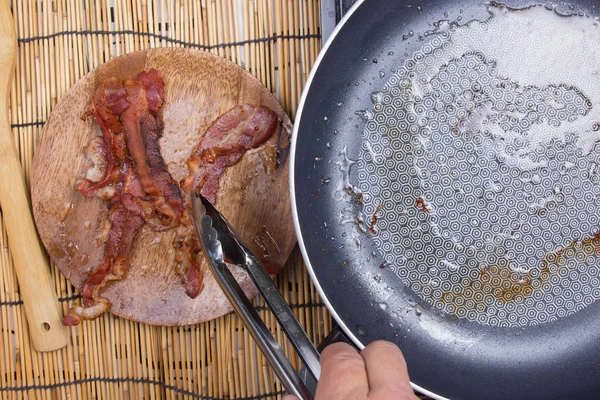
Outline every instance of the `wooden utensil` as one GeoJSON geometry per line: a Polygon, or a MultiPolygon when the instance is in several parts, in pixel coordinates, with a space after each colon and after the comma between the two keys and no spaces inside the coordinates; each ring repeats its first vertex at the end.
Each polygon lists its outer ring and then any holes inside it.
{"type": "Polygon", "coordinates": [[[68,332],[61,322],[61,313],[56,294],[52,287],[48,266],[36,234],[30,210],[23,174],[14,145],[8,120],[8,102],[16,52],[16,40],[12,16],[8,0],[1,0],[0,5],[0,75],[0,204],[2,209],[13,261],[18,279],[20,291],[23,300],[29,327],[30,336],[34,346],[39,351],[51,351],[64,347],[68,342],[68,332]]]}
{"type": "MultiPolygon", "coordinates": [[[[97,87],[108,77],[134,78],[142,71],[155,68],[165,81],[166,102],[163,111],[165,130],[160,142],[161,150],[169,171],[177,182],[189,174],[186,162],[194,146],[217,117],[239,104],[265,105],[279,114],[283,122],[281,130],[262,146],[247,153],[238,164],[229,168],[221,178],[217,204],[221,211],[257,254],[262,255],[268,252],[273,263],[283,265],[296,243],[289,204],[287,151],[289,144],[291,124],[277,100],[260,82],[238,66],[220,57],[196,50],[177,48],[160,48],[128,54],[103,65],[77,82],[59,102],[43,129],[33,162],[32,175],[32,200],[34,214],[39,233],[54,262],[73,284],[79,289],[91,270],[99,264],[103,254],[104,240],[107,225],[105,201],[80,195],[74,186],[86,168],[84,148],[100,131],[91,119],[81,120],[97,87]]],[[[176,273],[172,243],[175,236],[173,231],[157,233],[144,226],[134,242],[129,272],[124,280],[108,284],[102,293],[111,301],[113,314],[138,321],[160,325],[179,325],[197,323],[215,318],[231,311],[231,305],[209,272],[204,273],[205,287],[196,299],[187,297],[176,273]]],[[[249,277],[240,269],[233,270],[249,297],[255,296],[257,292],[249,277]]],[[[201,270],[208,271],[204,258],[201,270]]]]}

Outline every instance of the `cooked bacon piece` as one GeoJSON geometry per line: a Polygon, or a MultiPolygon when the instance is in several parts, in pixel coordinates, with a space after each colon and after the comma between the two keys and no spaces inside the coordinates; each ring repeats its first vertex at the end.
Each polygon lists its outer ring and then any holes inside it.
{"type": "Polygon", "coordinates": [[[104,250],[104,260],[101,265],[94,270],[86,280],[81,290],[84,307],[77,306],[70,309],[69,313],[63,319],[64,325],[77,325],[81,319],[95,319],[110,309],[112,303],[99,295],[100,290],[110,281],[122,279],[126,275],[131,249],[136,235],[144,221],[138,216],[130,212],[117,200],[113,200],[110,205],[108,215],[111,226],[104,250]]]}
{"type": "MultiPolygon", "coordinates": [[[[191,174],[181,183],[184,189],[201,193],[214,204],[216,199],[220,178],[227,168],[237,163],[248,150],[259,147],[273,135],[280,124],[277,115],[268,108],[262,106],[240,105],[222,115],[211,125],[195,148],[187,163],[191,174]]],[[[195,234],[192,224],[192,218],[188,208],[183,216],[180,227],[177,228],[177,237],[174,244],[178,266],[177,270],[186,289],[188,296],[195,297],[202,287],[202,276],[194,266],[194,262],[201,246],[195,234]]]]}
{"type": "MultiPolygon", "coordinates": [[[[87,179],[78,185],[78,190],[84,195],[110,199],[108,217],[111,224],[104,250],[103,261],[87,278],[81,290],[84,306],[74,306],[63,320],[64,325],[77,325],[81,319],[94,319],[110,309],[111,303],[99,293],[109,281],[122,279],[126,275],[129,265],[129,257],[137,232],[146,223],[155,231],[162,231],[178,226],[184,209],[183,200],[175,182],[167,171],[158,143],[163,131],[161,108],[164,102],[164,83],[155,70],[139,74],[138,80],[126,80],[124,85],[115,78],[108,79],[98,88],[92,101],[92,106],[84,117],[92,115],[102,130],[102,138],[91,143],[88,158],[94,163],[86,175],[87,179]],[[98,179],[101,171],[105,171],[105,176],[98,179]]],[[[203,281],[196,264],[190,260],[185,281],[186,292],[197,295],[203,281]]]]}
{"type": "MultiPolygon", "coordinates": [[[[195,261],[190,263],[187,272],[185,276],[182,280],[185,290],[186,294],[191,298],[195,298],[199,294],[203,287],[203,279],[198,267],[195,262],[195,261]]],[[[198,253],[192,253],[194,255],[198,253]]]]}
{"type": "Polygon", "coordinates": [[[109,220],[112,224],[109,232],[109,236],[105,246],[104,262],[97,269],[93,271],[84,284],[81,292],[84,298],[84,303],[86,307],[90,307],[94,305],[99,291],[109,280],[115,280],[122,279],[126,273],[126,265],[136,234],[143,224],[142,218],[130,212],[120,203],[114,203],[109,211],[109,220]]]}
{"type": "Polygon", "coordinates": [[[132,159],[137,176],[146,195],[152,198],[151,204],[143,200],[139,202],[144,221],[155,231],[163,231],[177,226],[183,212],[183,204],[179,190],[175,182],[167,171],[166,166],[160,152],[158,141],[162,135],[163,125],[159,109],[164,100],[164,84],[155,71],[140,73],[140,81],[126,80],[125,87],[130,105],[121,115],[127,146],[132,159]]]}
{"type": "Polygon", "coordinates": [[[150,71],[141,73],[139,77],[146,91],[146,97],[149,111],[155,116],[159,113],[160,107],[163,105],[165,96],[164,91],[164,82],[157,72],[157,71],[152,69],[150,71]]]}
{"type": "MultiPolygon", "coordinates": [[[[117,78],[109,78],[96,91],[89,111],[84,114],[83,119],[92,116],[100,127],[102,134],[102,142],[98,144],[100,157],[104,158],[105,172],[104,177],[98,180],[87,178],[78,184],[78,191],[87,196],[97,196],[109,200],[114,194],[114,186],[119,178],[120,163],[124,160],[126,152],[125,142],[122,133],[122,126],[117,116],[129,106],[127,99],[127,92],[117,78]]],[[[92,159],[96,165],[101,161],[92,159]]]]}
{"type": "MultiPolygon", "coordinates": [[[[88,193],[91,186],[96,184],[101,181],[107,176],[108,166],[108,151],[104,141],[101,137],[97,137],[90,142],[86,148],[85,151],[86,158],[91,162],[91,165],[86,172],[85,178],[85,182],[80,183],[81,190],[88,193]]],[[[115,187],[112,185],[108,185],[102,188],[98,187],[93,188],[93,194],[97,197],[108,200],[114,196],[115,192],[115,187]]]]}
{"type": "Polygon", "coordinates": [[[177,272],[185,289],[186,293],[190,298],[194,298],[199,294],[203,287],[203,277],[199,270],[199,265],[197,261],[201,246],[194,229],[190,210],[186,209],[182,218],[180,226],[176,228],[176,238],[173,246],[175,250],[175,260],[177,264],[177,272]]]}
{"type": "Polygon", "coordinates": [[[275,132],[280,124],[277,115],[267,107],[261,106],[253,106],[244,104],[234,108],[219,117],[206,132],[200,142],[195,148],[187,163],[191,174],[183,183],[184,188],[192,189],[201,193],[214,204],[216,200],[220,177],[228,167],[237,163],[243,156],[247,150],[257,148],[269,139],[275,132]]]}

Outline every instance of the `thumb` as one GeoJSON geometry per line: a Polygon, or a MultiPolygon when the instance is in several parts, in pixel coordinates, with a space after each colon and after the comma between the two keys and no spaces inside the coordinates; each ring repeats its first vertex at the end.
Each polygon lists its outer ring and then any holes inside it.
{"type": "Polygon", "coordinates": [[[282,400],[300,400],[299,398],[293,395],[285,395],[282,400]]]}

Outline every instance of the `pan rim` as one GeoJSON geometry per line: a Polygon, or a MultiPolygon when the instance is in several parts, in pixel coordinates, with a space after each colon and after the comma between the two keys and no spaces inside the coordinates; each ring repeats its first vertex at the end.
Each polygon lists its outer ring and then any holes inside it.
{"type": "MultiPolygon", "coordinates": [[[[312,85],[313,80],[326,53],[333,42],[346,23],[351,17],[363,4],[367,0],[358,0],[344,16],[334,29],[319,53],[312,67],[304,87],[296,112],[296,118],[293,125],[293,131],[290,149],[289,179],[291,208],[294,227],[296,234],[299,247],[310,277],[323,302],[337,323],[340,328],[347,336],[361,351],[366,346],[354,335],[334,308],[322,288],[317,278],[313,267],[307,252],[300,224],[296,200],[295,181],[296,151],[299,128],[305,103],[312,85]]],[[[436,400],[450,400],[411,382],[410,383],[413,389],[436,400]]]]}

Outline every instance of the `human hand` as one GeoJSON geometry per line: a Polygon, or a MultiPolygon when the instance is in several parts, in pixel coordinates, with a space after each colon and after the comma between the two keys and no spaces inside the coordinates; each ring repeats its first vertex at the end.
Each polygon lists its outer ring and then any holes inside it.
{"type": "MultiPolygon", "coordinates": [[[[315,400],[418,400],[410,385],[406,363],[402,354],[398,347],[392,343],[384,341],[377,341],[370,344],[360,353],[346,343],[336,343],[326,347],[321,356],[322,373],[317,388],[315,400]]],[[[298,400],[297,396],[287,395],[283,400],[298,400]]]]}

